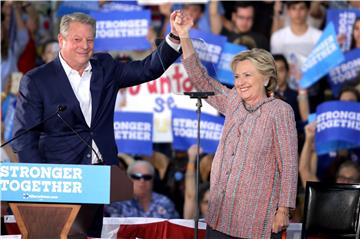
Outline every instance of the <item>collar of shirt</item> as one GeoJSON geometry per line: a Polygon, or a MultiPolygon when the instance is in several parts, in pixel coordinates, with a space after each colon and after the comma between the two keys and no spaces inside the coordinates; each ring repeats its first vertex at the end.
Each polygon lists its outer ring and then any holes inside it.
{"type": "MultiPolygon", "coordinates": [[[[59,53],[59,58],[62,66],[65,72],[68,77],[72,74],[76,73],[79,74],[78,71],[75,70],[69,66],[63,58],[60,52],[59,53]]],[[[92,68],[91,64],[90,63],[89,61],[84,71],[84,73],[91,72],[92,68]]]]}

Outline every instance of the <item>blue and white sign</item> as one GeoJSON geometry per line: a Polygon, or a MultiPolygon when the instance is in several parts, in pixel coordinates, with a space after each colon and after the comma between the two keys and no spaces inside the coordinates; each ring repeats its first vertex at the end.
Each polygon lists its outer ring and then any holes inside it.
{"type": "MultiPolygon", "coordinates": [[[[194,28],[190,30],[190,38],[202,64],[207,70],[208,74],[216,79],[216,72],[224,46],[227,41],[226,37],[224,36],[214,34],[198,30],[194,28]]],[[[170,23],[165,27],[168,34],[170,31],[170,23]]],[[[179,57],[176,62],[181,64],[181,57],[179,57]]]]}
{"type": "Polygon", "coordinates": [[[153,154],[152,142],[153,120],[153,113],[122,112],[115,112],[114,121],[114,128],[115,138],[118,150],[120,152],[131,154],[141,155],[145,155],[149,156],[153,154]]]}
{"type": "Polygon", "coordinates": [[[222,83],[232,86],[234,85],[234,75],[231,69],[231,62],[234,56],[247,49],[245,46],[231,43],[227,42],[224,46],[223,51],[220,58],[220,61],[217,68],[217,80],[218,80],[222,83]]]}
{"type": "Polygon", "coordinates": [[[147,37],[150,21],[150,13],[149,9],[144,11],[122,12],[115,11],[109,12],[91,12],[90,15],[96,19],[96,35],[94,48],[98,51],[127,50],[146,50],[150,48],[150,44],[147,39],[147,37]]]}
{"type": "Polygon", "coordinates": [[[4,123],[4,140],[7,141],[11,139],[13,134],[13,128],[14,120],[16,105],[16,96],[12,94],[8,94],[8,95],[2,103],[2,119],[4,123]]]}
{"type": "Polygon", "coordinates": [[[140,11],[144,9],[142,7],[138,5],[136,1],[114,1],[110,2],[106,2],[105,3],[102,7],[102,10],[105,11],[140,11]]]}
{"type": "Polygon", "coordinates": [[[334,151],[341,149],[360,147],[360,103],[339,101],[333,101],[329,102],[325,102],[317,107],[316,118],[317,125],[316,128],[315,140],[316,150],[319,155],[334,151]]]}
{"type": "Polygon", "coordinates": [[[355,21],[356,17],[360,17],[360,10],[349,9],[341,10],[334,9],[331,9],[327,10],[327,25],[331,22],[334,24],[336,35],[341,35],[345,36],[345,41],[343,45],[341,47],[343,51],[346,51],[350,49],[352,36],[353,29],[353,25],[355,21]]]}
{"type": "Polygon", "coordinates": [[[226,42],[226,37],[205,32],[200,31],[195,29],[191,29],[190,34],[192,41],[194,47],[202,63],[206,68],[210,76],[216,77],[216,71],[223,49],[224,45],[226,42]]]}
{"type": "MultiPolygon", "coordinates": [[[[172,122],[173,144],[173,148],[178,150],[182,150],[186,151],[190,146],[197,143],[197,134],[198,126],[197,115],[195,111],[181,109],[177,108],[172,108],[172,122]]],[[[215,152],[220,139],[223,127],[224,121],[223,117],[203,113],[201,114],[200,129],[200,144],[202,148],[205,153],[213,153],[215,152]]]]}
{"type": "Polygon", "coordinates": [[[66,203],[93,203],[106,204],[110,203],[110,166],[77,165],[63,164],[37,164],[15,163],[2,163],[0,166],[0,175],[1,201],[41,202],[66,203]]]}
{"type": "Polygon", "coordinates": [[[334,26],[331,22],[325,29],[313,50],[305,61],[301,69],[303,74],[301,79],[299,83],[302,88],[307,88],[313,84],[317,81],[323,76],[327,74],[331,69],[339,64],[345,60],[344,56],[336,40],[336,35],[334,26]]]}
{"type": "Polygon", "coordinates": [[[59,6],[57,11],[56,14],[58,17],[75,12],[81,12],[87,14],[88,14],[92,11],[98,11],[99,9],[99,5],[98,1],[63,1],[59,6]]]}
{"type": "Polygon", "coordinates": [[[106,12],[113,11],[140,11],[144,8],[138,5],[136,1],[122,1],[106,2],[101,6],[99,5],[99,1],[63,1],[59,6],[57,11],[56,14],[58,17],[75,12],[80,12],[88,14],[93,11],[102,11],[106,12]]]}
{"type": "Polygon", "coordinates": [[[329,73],[328,81],[331,87],[332,91],[335,96],[339,96],[338,95],[344,83],[353,79],[359,74],[360,70],[360,48],[356,48],[356,49],[349,51],[345,53],[345,60],[343,63],[336,67],[332,69],[329,73]]]}

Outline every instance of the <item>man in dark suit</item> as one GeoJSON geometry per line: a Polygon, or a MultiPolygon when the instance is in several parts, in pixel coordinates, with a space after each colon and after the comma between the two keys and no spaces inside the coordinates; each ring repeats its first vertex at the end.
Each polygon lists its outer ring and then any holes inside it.
{"type": "MultiPolygon", "coordinates": [[[[118,164],[113,125],[114,107],[118,89],[139,84],[156,79],[179,57],[179,40],[176,36],[176,32],[172,31],[153,53],[143,60],[124,63],[116,61],[107,53],[93,53],[96,24],[94,19],[84,13],[73,13],[62,17],[60,24],[60,32],[58,36],[60,51],[58,58],[51,62],[35,69],[26,74],[21,81],[14,122],[14,136],[18,135],[43,121],[36,129],[29,132],[20,137],[12,144],[14,151],[18,153],[20,162],[33,163],[90,164],[103,163],[109,165],[118,164]],[[66,122],[55,116],[45,120],[59,110],[60,105],[62,109],[59,114],[66,122]],[[71,128],[77,132],[75,134],[71,128]]],[[[171,16],[171,27],[173,24],[174,12],[171,16]]],[[[98,213],[102,218],[102,210],[98,213]]],[[[96,232],[93,236],[101,236],[96,232]]]]}

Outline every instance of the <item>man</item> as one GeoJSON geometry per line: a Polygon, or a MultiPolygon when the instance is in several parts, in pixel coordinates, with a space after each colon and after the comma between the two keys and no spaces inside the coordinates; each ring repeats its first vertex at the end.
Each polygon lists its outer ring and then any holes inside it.
{"type": "MultiPolygon", "coordinates": [[[[166,68],[172,64],[180,55],[175,49],[179,44],[174,31],[159,45],[157,50],[143,60],[126,63],[122,63],[115,60],[107,53],[97,53],[93,54],[96,23],[94,19],[84,13],[73,13],[62,17],[60,24],[60,31],[58,38],[60,49],[59,56],[53,61],[31,71],[24,76],[21,82],[14,123],[15,136],[36,125],[42,123],[39,127],[21,136],[12,144],[14,151],[18,153],[20,162],[35,163],[90,164],[104,163],[108,165],[117,164],[117,150],[114,137],[113,121],[116,96],[119,89],[143,83],[160,77],[166,68]],[[57,110],[61,118],[56,116],[51,117],[57,110]]],[[[93,224],[88,236],[100,237],[102,223],[102,206],[97,212],[97,221],[93,224]]],[[[171,15],[172,24],[175,15],[171,15]]]]}
{"type": "MultiPolygon", "coordinates": [[[[273,33],[271,37],[271,50],[272,54],[283,54],[287,59],[290,65],[291,81],[296,79],[299,80],[301,76],[299,74],[301,66],[303,62],[311,52],[321,35],[321,31],[309,26],[307,22],[311,2],[301,1],[289,1],[287,4],[287,11],[290,21],[290,25],[279,30],[273,33]]],[[[297,90],[296,83],[290,81],[289,85],[292,89],[297,90]]]]}
{"type": "MultiPolygon", "coordinates": [[[[255,9],[252,3],[246,2],[236,2],[234,5],[232,14],[231,16],[232,30],[229,30],[224,27],[220,30],[220,34],[226,36],[230,42],[240,41],[244,37],[248,38],[252,38],[256,44],[256,48],[261,48],[269,51],[269,42],[262,33],[253,32],[252,29],[254,21],[255,13],[255,9]]],[[[212,26],[213,33],[218,34],[216,27],[212,26]]]]}
{"type": "Polygon", "coordinates": [[[105,206],[105,216],[114,217],[145,217],[164,218],[168,219],[175,218],[179,218],[179,216],[175,209],[174,204],[166,196],[153,192],[153,180],[155,173],[154,167],[147,161],[139,160],[131,164],[128,169],[127,172],[133,182],[134,198],[130,200],[118,202],[112,202],[109,206],[105,206]]]}

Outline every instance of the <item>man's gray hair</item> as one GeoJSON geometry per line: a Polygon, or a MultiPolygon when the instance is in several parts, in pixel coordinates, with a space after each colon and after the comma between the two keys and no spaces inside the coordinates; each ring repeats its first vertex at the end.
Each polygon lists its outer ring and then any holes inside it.
{"type": "Polygon", "coordinates": [[[96,20],[90,16],[86,14],[78,12],[74,12],[76,13],[73,13],[65,15],[61,18],[60,27],[60,34],[66,37],[68,33],[69,26],[71,22],[78,22],[83,24],[87,24],[91,26],[93,31],[94,36],[95,38],[96,32],[96,20]]]}
{"type": "Polygon", "coordinates": [[[155,170],[153,165],[149,162],[145,160],[137,160],[130,164],[128,168],[127,169],[127,173],[129,177],[133,172],[133,169],[138,165],[143,165],[147,167],[148,168],[148,172],[153,176],[155,175],[155,170]]]}

